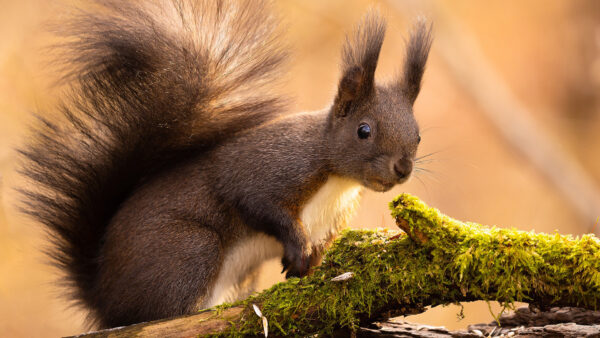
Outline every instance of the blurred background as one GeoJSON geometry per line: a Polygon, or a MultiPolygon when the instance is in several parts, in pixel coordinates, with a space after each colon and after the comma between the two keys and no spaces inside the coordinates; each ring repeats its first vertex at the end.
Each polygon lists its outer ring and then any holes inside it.
{"type": "MultiPolygon", "coordinates": [[[[330,103],[336,90],[340,49],[344,36],[370,7],[378,7],[390,21],[377,72],[378,80],[391,79],[402,65],[405,38],[412,21],[421,14],[434,22],[435,39],[422,90],[414,110],[422,129],[422,141],[419,154],[426,157],[418,165],[426,170],[416,174],[409,182],[387,193],[365,192],[359,213],[352,222],[353,227],[395,227],[387,209],[387,203],[400,192],[411,192],[454,218],[505,227],[577,235],[590,232],[599,233],[600,199],[597,194],[600,183],[600,2],[592,0],[572,1],[546,0],[504,1],[382,1],[279,1],[274,6],[288,26],[287,35],[295,53],[285,90],[296,96],[295,110],[320,109],[330,103]]],[[[59,91],[51,86],[56,77],[44,63],[48,51],[42,48],[50,41],[42,22],[59,18],[65,10],[51,2],[40,0],[0,1],[0,188],[0,337],[39,337],[77,334],[86,330],[83,311],[71,307],[56,284],[59,275],[47,262],[42,252],[46,245],[44,232],[16,212],[14,187],[21,180],[15,171],[17,159],[14,149],[26,139],[32,112],[52,109],[59,91]]],[[[471,323],[492,321],[492,317],[485,302],[464,304],[464,319],[459,320],[460,306],[439,307],[407,320],[459,329],[471,323]]],[[[282,279],[277,262],[268,262],[261,283],[264,287],[282,279]]],[[[493,312],[501,308],[492,304],[493,312]]]]}

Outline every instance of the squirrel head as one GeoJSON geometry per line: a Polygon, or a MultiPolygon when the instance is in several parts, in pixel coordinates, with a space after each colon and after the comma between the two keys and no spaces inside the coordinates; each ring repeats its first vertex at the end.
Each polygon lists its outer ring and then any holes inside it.
{"type": "Polygon", "coordinates": [[[342,54],[342,74],[336,98],[329,114],[328,131],[333,170],[341,175],[354,178],[368,188],[377,191],[387,191],[397,184],[405,182],[411,174],[418,145],[420,141],[419,128],[413,114],[413,105],[420,90],[421,82],[431,44],[431,27],[423,20],[419,20],[414,27],[407,45],[403,71],[388,85],[375,84],[374,75],[386,28],[385,22],[377,12],[367,14],[352,36],[347,37],[342,54]]]}

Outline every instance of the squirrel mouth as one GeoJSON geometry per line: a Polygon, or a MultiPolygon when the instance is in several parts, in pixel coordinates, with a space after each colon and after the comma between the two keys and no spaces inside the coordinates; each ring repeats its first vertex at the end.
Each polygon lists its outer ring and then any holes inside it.
{"type": "Polygon", "coordinates": [[[375,191],[381,192],[385,192],[388,191],[395,186],[395,182],[389,182],[378,179],[372,179],[368,181],[368,185],[367,186],[371,189],[375,191]]]}

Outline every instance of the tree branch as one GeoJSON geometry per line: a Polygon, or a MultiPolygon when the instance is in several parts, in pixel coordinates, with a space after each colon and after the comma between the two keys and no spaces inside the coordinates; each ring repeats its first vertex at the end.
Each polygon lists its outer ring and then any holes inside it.
{"type": "Polygon", "coordinates": [[[396,320],[379,323],[374,323],[368,327],[361,327],[355,336],[362,338],[372,337],[377,338],[387,337],[446,338],[456,337],[465,338],[490,337],[532,337],[536,336],[553,337],[600,337],[600,311],[593,311],[576,308],[554,308],[546,312],[533,311],[527,307],[523,307],[510,314],[502,315],[499,319],[500,326],[496,321],[486,324],[469,325],[466,330],[451,331],[445,328],[419,324],[396,320]]]}
{"type": "Polygon", "coordinates": [[[428,306],[478,300],[497,300],[509,307],[515,302],[527,302],[543,309],[555,306],[568,306],[596,309],[600,302],[600,242],[592,234],[575,239],[570,236],[552,235],[485,227],[472,223],[465,223],[449,218],[410,195],[401,195],[391,203],[392,213],[400,227],[406,230],[408,236],[389,231],[351,230],[345,231],[328,252],[322,264],[312,275],[302,279],[293,278],[236,304],[221,306],[195,315],[132,326],[95,334],[95,336],[129,336],[141,333],[180,336],[215,334],[257,335],[263,333],[263,319],[256,314],[253,305],[258,307],[266,319],[271,335],[310,335],[316,333],[330,334],[339,329],[355,330],[377,319],[422,312],[428,306]],[[352,277],[336,282],[331,278],[352,272],[352,277]]]}

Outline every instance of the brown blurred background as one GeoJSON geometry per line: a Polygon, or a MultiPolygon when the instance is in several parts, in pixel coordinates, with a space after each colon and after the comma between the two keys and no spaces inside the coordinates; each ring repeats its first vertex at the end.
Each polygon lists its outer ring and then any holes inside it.
{"type": "MultiPolygon", "coordinates": [[[[421,155],[435,153],[420,165],[427,169],[408,183],[384,194],[366,192],[359,213],[352,223],[354,227],[395,227],[387,211],[387,202],[400,192],[411,192],[454,218],[528,230],[577,234],[598,231],[599,204],[594,200],[600,185],[600,2],[543,0],[475,2],[463,0],[451,2],[313,0],[277,2],[275,7],[289,26],[288,36],[294,49],[293,65],[286,90],[296,95],[296,109],[308,110],[322,108],[332,100],[338,75],[339,50],[345,34],[369,7],[376,6],[389,18],[389,27],[378,70],[379,80],[390,79],[401,65],[408,28],[416,16],[423,15],[434,21],[436,36],[422,91],[414,109],[422,130],[421,155]],[[531,162],[532,155],[543,154],[545,148],[551,153],[537,162],[531,162]],[[530,118],[530,128],[519,133],[530,118]]],[[[55,77],[44,64],[46,52],[41,48],[49,41],[42,24],[45,20],[60,18],[61,8],[41,0],[0,0],[0,188],[0,337],[55,336],[80,333],[85,330],[84,312],[70,307],[56,284],[57,272],[46,264],[42,251],[45,245],[43,231],[16,213],[13,187],[19,183],[14,148],[23,142],[32,113],[55,105],[57,90],[49,86],[55,77]]],[[[437,308],[408,320],[456,328],[472,323],[492,320],[486,303],[465,304],[465,319],[458,321],[459,306],[437,308]]],[[[266,286],[280,279],[276,262],[267,264],[262,284],[266,286]]]]}

